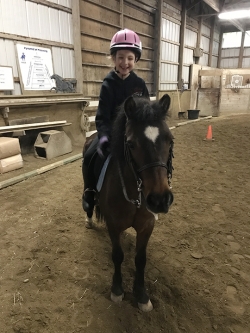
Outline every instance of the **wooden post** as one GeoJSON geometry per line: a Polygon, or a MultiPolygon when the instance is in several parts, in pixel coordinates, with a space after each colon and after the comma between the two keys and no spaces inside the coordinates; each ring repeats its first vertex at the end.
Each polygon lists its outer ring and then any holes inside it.
{"type": "Polygon", "coordinates": [[[223,37],[223,33],[222,28],[220,32],[219,48],[218,64],[217,65],[218,68],[221,68],[221,61],[222,47],[223,37]]]}
{"type": "Polygon", "coordinates": [[[216,19],[217,18],[213,17],[213,20],[210,36],[209,53],[208,64],[209,67],[212,67],[212,61],[213,49],[214,37],[215,27],[216,19]]]}
{"type": "Polygon", "coordinates": [[[179,56],[178,75],[178,88],[180,89],[182,88],[183,80],[183,65],[184,45],[185,32],[186,26],[186,16],[187,12],[186,5],[186,0],[183,0],[182,3],[181,21],[180,36],[179,56]]]}
{"type": "Polygon", "coordinates": [[[75,56],[75,74],[77,82],[76,91],[78,93],[82,93],[83,95],[83,73],[82,60],[81,41],[81,37],[80,16],[80,1],[83,1],[81,0],[76,0],[72,1],[72,11],[73,31],[74,50],[75,56]]]}
{"type": "Polygon", "coordinates": [[[243,32],[242,33],[241,46],[240,51],[238,64],[238,68],[242,68],[243,60],[244,49],[245,35],[246,32],[245,31],[243,32]]]}
{"type": "MultiPolygon", "coordinates": [[[[199,6],[199,15],[200,13],[199,21],[198,32],[197,37],[197,41],[196,46],[197,48],[201,48],[201,32],[203,20],[202,13],[202,3],[200,3],[199,6]]],[[[195,63],[198,64],[199,64],[199,59],[201,59],[197,57],[196,59],[195,57],[195,63]]]]}
{"type": "Polygon", "coordinates": [[[120,0],[120,26],[122,30],[124,27],[124,4],[123,0],[120,0]]]}
{"type": "Polygon", "coordinates": [[[163,0],[158,0],[158,6],[156,12],[155,23],[156,21],[155,28],[155,36],[156,36],[155,40],[154,65],[154,87],[153,87],[156,97],[158,97],[158,95],[160,87],[160,82],[161,62],[161,40],[162,20],[162,16],[163,0]]]}

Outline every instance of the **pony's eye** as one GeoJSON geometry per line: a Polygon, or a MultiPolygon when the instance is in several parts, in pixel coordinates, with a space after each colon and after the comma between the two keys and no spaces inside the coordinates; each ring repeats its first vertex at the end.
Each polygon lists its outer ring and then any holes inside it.
{"type": "Polygon", "coordinates": [[[127,144],[130,149],[134,149],[135,147],[134,143],[130,140],[129,141],[128,139],[127,144]]]}

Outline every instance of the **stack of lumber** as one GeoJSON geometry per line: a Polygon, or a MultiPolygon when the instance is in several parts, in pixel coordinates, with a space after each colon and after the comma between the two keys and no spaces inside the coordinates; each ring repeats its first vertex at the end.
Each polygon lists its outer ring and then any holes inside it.
{"type": "Polygon", "coordinates": [[[23,166],[23,160],[22,158],[20,146],[18,138],[6,137],[0,137],[0,173],[4,173],[24,167],[23,166]]]}

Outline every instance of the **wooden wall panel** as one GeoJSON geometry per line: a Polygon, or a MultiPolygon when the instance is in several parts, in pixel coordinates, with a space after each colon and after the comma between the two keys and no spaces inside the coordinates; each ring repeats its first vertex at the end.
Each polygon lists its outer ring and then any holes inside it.
{"type": "Polygon", "coordinates": [[[98,99],[102,81],[108,72],[113,68],[111,59],[109,59],[109,53],[110,41],[113,35],[119,30],[123,28],[131,29],[137,32],[142,41],[143,50],[141,59],[136,65],[135,72],[145,80],[150,93],[153,93],[154,73],[154,52],[155,12],[157,1],[153,0],[148,1],[140,0],[136,2],[129,0],[112,0],[108,1],[102,0],[80,0],[80,19],[82,58],[83,80],[83,94],[94,99],[98,99]]]}
{"type": "Polygon", "coordinates": [[[199,116],[218,116],[219,99],[220,95],[220,89],[200,89],[198,93],[198,102],[197,109],[200,109],[199,116]]]}
{"type": "MultiPolygon", "coordinates": [[[[81,26],[81,32],[83,35],[86,34],[89,36],[97,37],[101,38],[99,39],[105,38],[110,41],[110,40],[112,36],[119,28],[114,27],[107,25],[103,22],[99,21],[94,21],[88,18],[82,18],[80,22],[81,26]]],[[[84,44],[83,47],[84,49],[84,44]]]]}
{"type": "Polygon", "coordinates": [[[242,89],[237,92],[231,89],[226,89],[222,91],[220,106],[219,115],[225,115],[241,113],[250,113],[250,97],[249,90],[245,89],[242,89]]]}
{"type": "MultiPolygon", "coordinates": [[[[89,0],[88,2],[99,5],[101,7],[108,7],[109,9],[119,11],[120,9],[120,1],[118,0],[89,0]]],[[[84,1],[83,1],[84,3],[86,2],[84,1]]],[[[72,0],[74,1],[76,0],[72,0]]]]}
{"type": "Polygon", "coordinates": [[[116,12],[111,11],[107,8],[99,7],[98,4],[89,3],[85,1],[84,4],[81,1],[81,16],[86,17],[90,20],[93,19],[102,22],[107,22],[108,24],[112,24],[118,26],[119,26],[120,22],[120,17],[119,13],[114,13],[116,12]]]}
{"type": "Polygon", "coordinates": [[[109,54],[109,52],[110,40],[100,39],[100,38],[88,35],[81,35],[81,39],[82,49],[87,50],[95,50],[95,52],[106,53],[104,54],[109,54]]]}
{"type": "MultiPolygon", "coordinates": [[[[111,69],[112,67],[105,66],[101,67],[100,66],[98,67],[94,65],[92,66],[85,66],[84,68],[83,75],[83,79],[86,83],[90,83],[94,81],[102,82],[104,78],[108,73],[111,69]]],[[[100,86],[99,89],[100,91],[100,86]]],[[[99,93],[98,94],[99,96],[99,93]]]]}
{"type": "Polygon", "coordinates": [[[144,22],[136,20],[136,18],[128,17],[124,17],[124,27],[126,27],[131,29],[133,30],[134,28],[136,32],[143,38],[144,35],[147,35],[152,38],[153,37],[154,27],[150,25],[145,24],[144,22]]]}
{"type": "Polygon", "coordinates": [[[145,11],[141,11],[130,6],[125,4],[124,6],[124,10],[123,14],[127,16],[138,20],[139,21],[144,21],[145,24],[148,25],[154,26],[154,15],[145,11]]]}
{"type": "Polygon", "coordinates": [[[84,52],[84,54],[82,54],[83,61],[86,67],[89,64],[93,64],[97,66],[104,65],[108,66],[112,64],[112,59],[105,55],[91,52],[84,52]]]}

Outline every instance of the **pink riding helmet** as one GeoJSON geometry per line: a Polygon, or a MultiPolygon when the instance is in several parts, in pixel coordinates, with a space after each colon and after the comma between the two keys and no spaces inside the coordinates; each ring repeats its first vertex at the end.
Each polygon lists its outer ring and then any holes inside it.
{"type": "Polygon", "coordinates": [[[137,62],[140,59],[142,50],[142,45],[139,36],[133,31],[128,29],[124,29],[117,32],[112,38],[110,45],[110,53],[111,55],[115,53],[117,51],[123,49],[127,49],[132,51],[136,54],[137,58],[137,62]]]}

